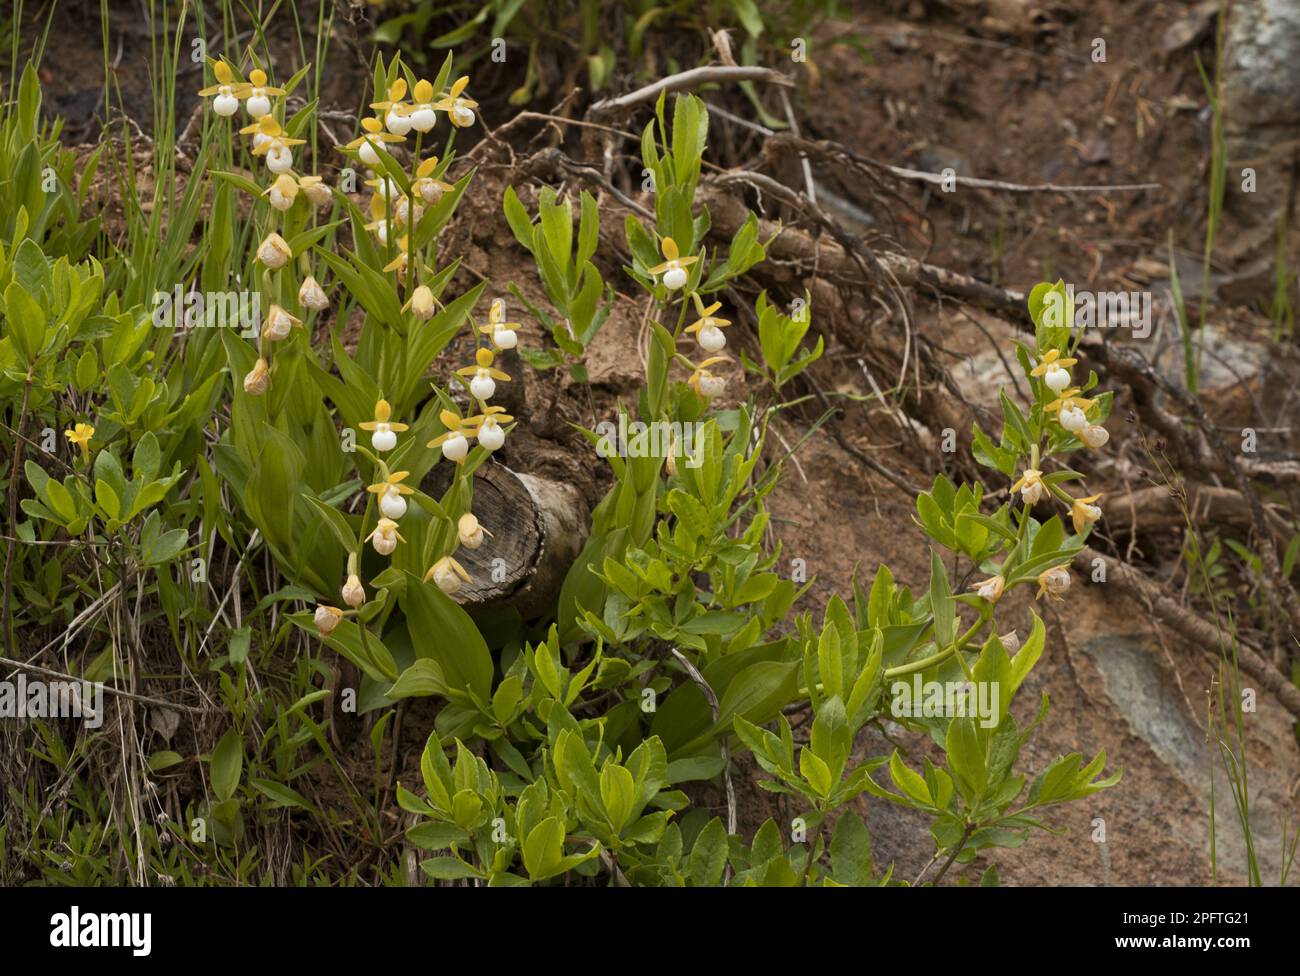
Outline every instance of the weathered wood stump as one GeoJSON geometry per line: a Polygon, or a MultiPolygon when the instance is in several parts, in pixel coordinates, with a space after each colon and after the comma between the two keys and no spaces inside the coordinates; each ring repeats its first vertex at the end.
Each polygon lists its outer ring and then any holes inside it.
{"type": "MultiPolygon", "coordinates": [[[[475,472],[473,488],[473,513],[490,534],[476,551],[461,546],[454,555],[473,579],[456,594],[456,600],[472,614],[505,606],[514,607],[524,619],[539,615],[554,605],[566,573],[586,542],[588,510],[581,493],[571,485],[538,476],[516,472],[499,463],[488,461],[475,472]]],[[[450,465],[437,465],[425,478],[423,490],[439,498],[450,484],[450,465]]]]}

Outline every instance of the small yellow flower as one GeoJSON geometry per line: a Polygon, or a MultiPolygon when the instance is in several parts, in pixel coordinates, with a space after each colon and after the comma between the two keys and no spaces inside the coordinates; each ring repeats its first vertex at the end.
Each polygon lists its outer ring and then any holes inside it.
{"type": "Polygon", "coordinates": [[[661,242],[661,252],[666,262],[647,270],[651,276],[662,276],[662,282],[669,290],[677,290],[684,286],[689,278],[685,269],[699,260],[698,256],[680,257],[677,243],[670,237],[664,237],[661,242]]]}
{"type": "Polygon", "coordinates": [[[241,134],[253,135],[252,155],[266,157],[268,169],[277,174],[289,173],[293,164],[292,147],[305,144],[305,140],[291,137],[287,133],[273,116],[264,113],[255,123],[240,130],[241,134]]]}
{"type": "Polygon", "coordinates": [[[267,115],[271,112],[270,96],[281,96],[285,94],[284,89],[267,85],[267,74],[260,68],[250,72],[249,81],[236,87],[234,94],[238,98],[246,99],[245,109],[252,118],[260,118],[267,115]]]}
{"type": "Polygon", "coordinates": [[[1089,424],[1077,435],[1086,446],[1093,449],[1097,449],[1105,445],[1109,439],[1109,432],[1102,426],[1089,424]]]}
{"type": "Polygon", "coordinates": [[[411,297],[403,307],[403,311],[409,310],[418,320],[427,321],[432,317],[434,312],[434,298],[431,289],[426,285],[419,285],[412,293],[411,297]]]}
{"type": "Polygon", "coordinates": [[[1094,401],[1077,395],[1082,391],[1078,388],[1067,388],[1059,391],[1057,398],[1044,406],[1045,412],[1056,412],[1066,408],[1076,408],[1085,412],[1092,407],[1094,401]]]}
{"type": "Polygon", "coordinates": [[[407,503],[403,496],[413,494],[413,489],[402,483],[409,475],[409,471],[400,471],[389,474],[383,481],[367,486],[367,492],[379,495],[379,506],[383,516],[394,521],[399,519],[406,513],[407,503]]]}
{"type": "Polygon", "coordinates": [[[1025,504],[1031,506],[1037,503],[1043,496],[1047,489],[1042,480],[1042,471],[1028,467],[1021,477],[1011,488],[1011,493],[1021,492],[1022,499],[1025,504]]]}
{"type": "Polygon", "coordinates": [[[385,100],[371,103],[370,107],[383,115],[384,123],[390,132],[398,136],[405,136],[412,128],[409,112],[411,108],[403,101],[407,91],[407,81],[399,76],[390,87],[385,100]]]}
{"type": "Polygon", "coordinates": [[[443,434],[428,442],[427,447],[431,448],[440,446],[444,457],[458,464],[465,460],[469,449],[469,439],[476,436],[478,418],[469,418],[464,420],[451,411],[445,409],[439,413],[439,418],[446,430],[443,434]]]}
{"type": "Polygon", "coordinates": [[[461,544],[470,549],[478,549],[483,543],[485,536],[489,537],[493,534],[482,526],[476,516],[471,513],[465,513],[458,521],[458,537],[461,544]]]}
{"type": "Polygon", "coordinates": [[[377,145],[401,143],[405,137],[384,131],[382,121],[373,117],[367,117],[360,120],[364,133],[342,147],[342,149],[356,151],[359,157],[366,165],[374,167],[381,163],[375,149],[377,145]]]}
{"type": "Polygon", "coordinates": [[[299,187],[310,202],[316,206],[325,206],[332,202],[333,196],[328,186],[320,175],[307,175],[299,177],[298,182],[299,187]]]}
{"type": "Polygon", "coordinates": [[[478,107],[478,103],[468,98],[461,97],[463,92],[470,80],[469,76],[461,76],[452,86],[448,94],[437,102],[433,104],[433,108],[447,112],[449,120],[456,128],[472,126],[475,120],[473,109],[478,107]]]}
{"type": "Polygon", "coordinates": [[[488,328],[489,338],[495,348],[499,350],[506,350],[516,348],[518,340],[518,332],[522,327],[519,323],[506,321],[506,302],[500,298],[495,298],[489,307],[488,316],[488,328]]]}
{"type": "Polygon", "coordinates": [[[475,357],[476,365],[464,367],[455,371],[459,376],[472,377],[469,383],[471,394],[480,401],[486,401],[495,394],[495,380],[510,381],[511,377],[503,371],[492,366],[494,358],[492,350],[482,346],[477,351],[475,357]]]}
{"type": "Polygon", "coordinates": [[[993,603],[997,602],[1004,593],[1006,580],[1001,574],[989,578],[977,584],[975,590],[978,596],[993,603]]]}
{"type": "Polygon", "coordinates": [[[1071,578],[1067,569],[1063,566],[1057,566],[1046,570],[1038,576],[1039,588],[1036,599],[1046,596],[1049,600],[1062,601],[1071,584],[1071,578]]]}
{"type": "Polygon", "coordinates": [[[1042,377],[1046,386],[1054,392],[1058,393],[1070,385],[1071,379],[1068,368],[1076,364],[1077,360],[1073,358],[1063,358],[1058,349],[1050,349],[1041,358],[1039,364],[1032,369],[1030,375],[1034,377],[1042,377]]]}
{"type": "Polygon", "coordinates": [[[197,94],[202,97],[213,97],[213,110],[218,116],[229,117],[235,114],[239,106],[239,91],[243,84],[237,81],[233,70],[229,64],[223,60],[213,61],[213,73],[217,84],[201,89],[197,94]]]}
{"type": "Polygon", "coordinates": [[[324,290],[314,276],[309,275],[303,282],[298,293],[298,302],[305,308],[317,311],[321,311],[329,307],[329,300],[324,290]]]}
{"type": "Polygon", "coordinates": [[[262,335],[264,339],[272,342],[285,340],[289,336],[294,327],[301,327],[301,320],[289,313],[277,304],[272,304],[268,313],[262,335]]]}
{"type": "Polygon", "coordinates": [[[451,556],[445,556],[438,560],[425,574],[424,581],[433,580],[440,590],[450,596],[459,591],[463,582],[471,582],[472,578],[460,563],[451,556]]]}
{"type": "Polygon", "coordinates": [[[291,209],[299,191],[299,183],[290,174],[286,173],[277,176],[276,180],[262,193],[267,197],[271,206],[275,209],[282,212],[291,209]]]}
{"type": "Polygon", "coordinates": [[[354,609],[365,603],[365,591],[360,579],[356,573],[350,573],[340,593],[347,604],[354,609]]]}
{"type": "Polygon", "coordinates": [[[88,460],[89,456],[89,443],[95,432],[95,428],[88,424],[79,422],[64,432],[69,441],[78,446],[81,450],[84,458],[88,460]]]}
{"type": "Polygon", "coordinates": [[[397,532],[397,522],[386,517],[382,517],[378,521],[376,527],[365,541],[372,542],[373,547],[379,555],[390,555],[396,548],[398,541],[407,541],[397,532]]]}
{"type": "Polygon", "coordinates": [[[269,269],[274,270],[281,268],[294,256],[287,241],[277,233],[272,232],[260,243],[257,252],[257,259],[269,269]]]}
{"type": "Polygon", "coordinates": [[[1099,499],[1103,495],[1095,493],[1095,495],[1073,499],[1071,507],[1071,516],[1076,534],[1082,534],[1085,528],[1099,520],[1102,514],[1101,509],[1092,503],[1099,499]]]}
{"type": "Polygon", "coordinates": [[[700,319],[685,328],[686,333],[694,333],[702,349],[708,352],[717,352],[726,346],[726,339],[722,330],[731,324],[729,320],[713,316],[721,307],[721,302],[716,302],[706,308],[698,292],[693,292],[692,296],[700,319]]]}
{"type": "Polygon", "coordinates": [[[244,377],[243,388],[248,395],[258,396],[265,394],[268,390],[270,381],[269,364],[265,358],[259,358],[250,372],[244,377]]]}
{"type": "Polygon", "coordinates": [[[375,450],[385,452],[393,449],[396,445],[396,433],[405,431],[409,429],[408,425],[401,423],[390,421],[391,413],[391,405],[384,399],[380,399],[376,404],[374,414],[374,421],[359,423],[362,430],[372,431],[371,442],[375,450]]]}
{"type": "Polygon", "coordinates": [[[446,193],[455,190],[454,186],[432,176],[439,163],[438,157],[432,156],[421,162],[415,171],[416,179],[413,185],[413,192],[421,198],[428,206],[436,205],[446,193]]]}
{"type": "Polygon", "coordinates": [[[489,452],[494,452],[504,444],[505,432],[501,425],[510,423],[515,419],[504,412],[505,408],[498,406],[486,406],[483,415],[470,418],[466,422],[476,424],[476,436],[479,443],[489,452]]]}
{"type": "Polygon", "coordinates": [[[424,79],[419,79],[412,90],[411,104],[405,113],[410,122],[411,128],[420,133],[427,133],[435,127],[437,117],[434,102],[435,92],[431,83],[424,79]]]}
{"type": "Polygon", "coordinates": [[[726,356],[715,356],[706,359],[697,365],[693,373],[687,381],[687,385],[695,391],[700,397],[711,398],[718,396],[725,391],[726,379],[713,373],[709,367],[729,361],[726,356]]]}
{"type": "Polygon", "coordinates": [[[327,636],[336,628],[343,616],[343,611],[335,607],[323,604],[317,606],[314,616],[314,623],[321,636],[327,636]]]}

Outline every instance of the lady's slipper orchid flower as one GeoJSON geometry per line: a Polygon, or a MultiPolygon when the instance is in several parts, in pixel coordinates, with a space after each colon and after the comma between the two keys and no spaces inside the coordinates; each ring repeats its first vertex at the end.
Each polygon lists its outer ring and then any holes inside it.
{"type": "Polygon", "coordinates": [[[1076,364],[1077,360],[1073,358],[1063,358],[1058,349],[1050,349],[1041,358],[1040,363],[1031,370],[1030,375],[1034,377],[1042,377],[1046,386],[1054,392],[1059,393],[1070,385],[1071,378],[1068,368],[1076,364]]]}
{"type": "Polygon", "coordinates": [[[1076,406],[1065,406],[1060,411],[1060,424],[1066,430],[1077,435],[1081,433],[1088,425],[1085,413],[1076,406]]]}
{"type": "Polygon", "coordinates": [[[431,289],[426,285],[419,285],[412,293],[411,297],[403,307],[403,311],[411,311],[414,317],[422,321],[428,321],[434,314],[434,298],[431,289]]]}
{"type": "Polygon", "coordinates": [[[439,163],[438,157],[434,156],[422,161],[416,169],[416,179],[412,189],[429,206],[437,205],[446,193],[454,190],[454,186],[432,176],[439,163]]]}
{"type": "Polygon", "coordinates": [[[656,277],[662,275],[662,283],[670,290],[677,290],[686,285],[689,276],[686,268],[698,261],[698,256],[680,257],[677,243],[671,237],[664,237],[661,242],[661,252],[666,262],[647,270],[649,274],[656,277]]]}
{"type": "Polygon", "coordinates": [[[202,97],[215,96],[213,100],[213,110],[219,117],[232,117],[237,111],[239,106],[239,97],[237,93],[242,83],[237,83],[231,66],[223,60],[213,62],[213,72],[218,84],[199,90],[198,95],[202,97]]]}
{"type": "Polygon", "coordinates": [[[265,394],[269,387],[270,378],[269,371],[269,364],[265,358],[258,358],[252,370],[244,377],[243,387],[246,394],[257,396],[265,394]]]}
{"type": "Polygon", "coordinates": [[[492,301],[488,313],[488,325],[489,337],[494,347],[500,350],[507,350],[515,348],[518,342],[518,336],[517,331],[520,327],[519,323],[505,321],[506,317],[506,305],[504,299],[498,298],[492,301]]]}
{"type": "Polygon", "coordinates": [[[451,556],[445,556],[438,560],[425,574],[424,581],[432,579],[439,589],[449,596],[453,595],[461,589],[462,581],[467,583],[473,580],[461,564],[451,556]]]}
{"type": "Polygon", "coordinates": [[[270,114],[271,110],[270,95],[281,96],[285,94],[284,89],[267,85],[267,74],[260,68],[250,72],[248,82],[235,90],[236,97],[246,98],[245,109],[251,117],[259,119],[270,114]]]}
{"type": "Polygon", "coordinates": [[[398,541],[407,541],[397,532],[397,523],[391,519],[384,517],[378,520],[376,527],[366,540],[372,542],[373,549],[380,555],[390,555],[396,548],[398,541]]]}
{"type": "Polygon", "coordinates": [[[467,548],[474,550],[480,548],[486,536],[493,535],[482,526],[477,517],[470,513],[465,513],[458,521],[458,537],[461,544],[467,548]]]}
{"type": "Polygon", "coordinates": [[[333,196],[329,188],[324,182],[323,178],[317,175],[309,175],[298,178],[298,185],[311,204],[318,207],[325,206],[332,202],[333,196]]]}
{"type": "Polygon", "coordinates": [[[393,135],[404,136],[411,131],[412,126],[407,107],[403,100],[407,91],[406,79],[398,77],[389,88],[386,100],[370,104],[371,108],[383,114],[384,124],[393,135]]]}
{"type": "Polygon", "coordinates": [[[422,79],[416,82],[412,92],[412,103],[407,113],[412,129],[421,133],[427,133],[434,128],[437,118],[434,102],[435,91],[431,83],[426,80],[422,79]]]}
{"type": "Polygon", "coordinates": [[[1085,528],[1099,520],[1102,514],[1101,508],[1091,503],[1102,497],[1100,493],[1091,496],[1075,498],[1071,506],[1071,516],[1076,534],[1082,534],[1085,528]]]}
{"type": "Polygon", "coordinates": [[[476,436],[477,428],[472,420],[463,420],[450,410],[442,410],[438,417],[446,429],[444,433],[427,443],[428,448],[440,446],[444,457],[458,464],[462,463],[468,454],[470,437],[476,436]]]}
{"type": "MultiPolygon", "coordinates": [[[[408,225],[411,221],[411,201],[407,196],[402,196],[397,199],[393,208],[393,216],[396,223],[403,226],[408,225]]],[[[418,224],[425,211],[425,207],[420,203],[415,203],[414,222],[418,224]]]]}
{"type": "Polygon", "coordinates": [[[693,292],[692,297],[700,317],[697,321],[686,327],[686,332],[695,334],[700,346],[704,351],[712,353],[720,351],[726,344],[726,338],[722,330],[731,324],[729,320],[715,317],[713,313],[717,312],[721,307],[721,302],[716,302],[706,308],[698,292],[693,292]]]}
{"type": "Polygon", "coordinates": [[[432,106],[436,109],[446,111],[453,126],[460,128],[471,126],[475,121],[475,114],[473,109],[478,107],[478,103],[468,98],[461,97],[463,92],[470,80],[469,76],[462,76],[454,82],[448,94],[432,106]]]}
{"type": "Polygon", "coordinates": [[[260,243],[257,252],[257,259],[269,269],[274,270],[281,268],[293,257],[289,244],[277,233],[272,232],[260,243]]]}
{"type": "Polygon", "coordinates": [[[1042,471],[1028,467],[1019,480],[1011,488],[1012,495],[1018,490],[1025,505],[1032,506],[1038,502],[1046,492],[1046,487],[1042,480],[1042,471]]]}
{"type": "Polygon", "coordinates": [[[352,573],[347,578],[341,592],[344,602],[354,609],[365,603],[365,591],[357,574],[352,573]]]}
{"type": "Polygon", "coordinates": [[[725,390],[726,382],[725,378],[716,375],[708,368],[715,365],[729,360],[724,356],[715,356],[706,359],[696,366],[695,370],[687,381],[687,385],[693,389],[699,396],[706,398],[712,398],[722,394],[725,390]]]}
{"type": "Polygon", "coordinates": [[[403,496],[413,494],[413,489],[401,483],[410,474],[406,470],[389,474],[383,481],[367,487],[367,491],[379,495],[379,507],[383,516],[394,521],[398,520],[404,516],[407,510],[407,502],[403,496]]]}
{"type": "Polygon", "coordinates": [[[301,326],[301,320],[293,316],[277,304],[272,304],[268,313],[263,333],[263,338],[269,341],[282,341],[290,335],[292,328],[301,326]]]}
{"type": "Polygon", "coordinates": [[[431,207],[441,199],[443,194],[447,194],[456,188],[449,183],[442,182],[441,179],[434,178],[433,171],[438,168],[438,156],[431,156],[415,168],[415,183],[412,187],[418,197],[431,207]]]}
{"type": "Polygon", "coordinates": [[[396,433],[405,431],[409,429],[408,425],[390,421],[391,413],[391,406],[386,400],[380,399],[376,404],[374,414],[375,419],[371,422],[362,422],[359,426],[363,429],[372,432],[371,439],[372,446],[376,451],[385,452],[392,450],[396,445],[396,433]]]}
{"type": "Polygon", "coordinates": [[[1078,388],[1066,388],[1058,392],[1057,398],[1043,406],[1045,412],[1057,412],[1071,407],[1076,408],[1086,413],[1091,407],[1094,401],[1077,395],[1082,391],[1078,388]]]}
{"type": "Polygon", "coordinates": [[[1071,584],[1071,578],[1067,569],[1063,566],[1057,566],[1046,570],[1038,576],[1039,590],[1036,599],[1047,595],[1048,599],[1059,601],[1063,599],[1071,584]]]}
{"type": "Polygon", "coordinates": [[[285,173],[279,175],[263,194],[267,197],[271,206],[278,211],[285,212],[292,208],[299,190],[299,185],[292,175],[285,173]]]}
{"type": "Polygon", "coordinates": [[[317,607],[314,614],[314,623],[319,633],[323,636],[328,636],[337,626],[343,616],[343,611],[335,607],[322,604],[317,607]]]}
{"type": "Polygon", "coordinates": [[[498,406],[487,406],[477,428],[477,441],[490,453],[496,451],[504,444],[505,432],[500,424],[513,422],[514,418],[504,413],[505,408],[498,406]]]}
{"type": "Polygon", "coordinates": [[[359,157],[366,165],[374,167],[380,165],[380,160],[375,150],[376,145],[391,143],[399,143],[405,141],[402,136],[383,131],[383,124],[378,118],[367,117],[360,120],[364,133],[345,145],[344,149],[357,151],[359,157]]]}
{"type": "Polygon", "coordinates": [[[503,371],[492,367],[494,358],[492,350],[482,346],[475,354],[476,365],[462,368],[456,371],[458,375],[472,377],[469,385],[471,394],[480,401],[487,401],[494,395],[496,388],[495,380],[510,381],[510,376],[503,371]]]}
{"type": "Polygon", "coordinates": [[[84,459],[89,460],[89,443],[95,432],[95,428],[88,424],[80,422],[64,432],[69,441],[77,446],[81,451],[84,459]]]}
{"type": "Polygon", "coordinates": [[[1089,424],[1078,435],[1081,441],[1088,447],[1093,449],[1097,449],[1105,445],[1108,441],[1110,436],[1107,430],[1103,426],[1089,424]]]}
{"type": "Polygon", "coordinates": [[[270,114],[263,114],[256,124],[240,130],[242,134],[251,134],[255,136],[252,151],[253,155],[265,155],[268,168],[271,172],[278,174],[287,174],[294,164],[291,147],[305,144],[305,140],[290,137],[270,114]]]}
{"type": "MultiPolygon", "coordinates": [[[[409,249],[409,235],[402,235],[398,240],[396,246],[396,256],[383,269],[384,273],[395,273],[399,284],[405,286],[408,273],[409,260],[410,256],[409,249]]],[[[426,268],[426,272],[433,273],[426,268]]]]}
{"type": "Polygon", "coordinates": [[[983,581],[977,585],[976,592],[978,596],[992,603],[996,603],[1004,593],[1006,580],[1000,573],[983,581]]]}
{"type": "Polygon", "coordinates": [[[365,181],[365,185],[371,188],[386,204],[390,205],[396,200],[404,196],[402,190],[392,178],[385,176],[365,181]]]}
{"type": "Polygon", "coordinates": [[[311,310],[320,311],[329,307],[329,300],[323,289],[314,277],[309,275],[303,282],[298,293],[298,301],[300,305],[311,310]]]}

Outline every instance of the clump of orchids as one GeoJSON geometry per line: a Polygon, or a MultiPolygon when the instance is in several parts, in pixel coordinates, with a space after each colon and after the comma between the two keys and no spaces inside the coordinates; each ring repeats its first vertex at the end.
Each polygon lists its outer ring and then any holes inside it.
{"type": "MultiPolygon", "coordinates": [[[[255,261],[262,267],[262,295],[273,297],[294,291],[280,288],[279,275],[293,273],[289,265],[295,257],[289,241],[291,227],[300,227],[305,221],[303,209],[313,212],[334,202],[331,190],[319,175],[299,175],[294,169],[293,149],[306,143],[285,130],[282,119],[287,88],[271,86],[263,68],[254,68],[245,82],[226,59],[210,61],[216,84],[200,90],[199,95],[211,98],[212,111],[223,118],[235,115],[241,101],[252,122],[238,131],[248,137],[251,156],[264,161],[271,180],[259,196],[261,227],[255,261]]],[[[292,312],[277,301],[268,301],[264,322],[257,340],[257,360],[242,380],[245,393],[258,397],[269,390],[274,369],[272,351],[275,345],[289,339],[294,329],[303,327],[306,317],[329,308],[329,299],[303,254],[299,255],[301,280],[297,290],[297,308],[292,312]]],[[[306,116],[300,116],[294,124],[305,124],[306,116]]]]}
{"type": "MultiPolygon", "coordinates": [[[[366,231],[373,235],[387,263],[383,269],[403,303],[400,309],[418,324],[432,319],[440,305],[430,284],[433,272],[424,264],[425,250],[433,245],[419,234],[421,219],[455,188],[441,178],[451,161],[449,138],[442,162],[437,156],[423,156],[424,136],[436,128],[440,114],[445,114],[453,131],[474,124],[477,104],[464,94],[470,79],[462,76],[442,92],[426,79],[410,80],[398,74],[371,107],[376,114],[361,121],[361,134],[340,148],[367,169],[364,185],[370,190],[366,231]]],[[[455,465],[454,486],[470,478],[463,467],[475,442],[490,454],[502,447],[514,418],[492,402],[500,383],[512,380],[496,363],[497,354],[517,347],[521,325],[509,321],[504,300],[492,300],[482,330],[470,319],[476,339],[473,362],[453,372],[468,394],[471,407],[462,417],[449,397],[438,415],[445,431],[425,445],[455,465]]],[[[380,556],[391,557],[406,540],[400,528],[415,490],[406,483],[410,471],[390,469],[384,458],[399,447],[399,438],[411,428],[394,416],[393,405],[381,397],[375,404],[372,420],[359,424],[368,434],[377,481],[366,488],[371,498],[363,523],[364,540],[380,556]]],[[[454,555],[461,549],[477,550],[492,534],[471,511],[464,511],[456,521],[451,551],[439,557],[423,576],[451,597],[473,579],[454,555]]],[[[345,615],[358,612],[368,598],[358,572],[359,553],[351,553],[341,596],[350,611],[322,604],[315,613],[316,627],[327,635],[345,615]]]]}
{"type": "MultiPolygon", "coordinates": [[[[996,448],[976,428],[976,456],[984,463],[1001,469],[1013,479],[1009,492],[1023,503],[1022,523],[1027,520],[1029,510],[1046,499],[1061,504],[1077,536],[1084,537],[1104,514],[1097,503],[1102,494],[1074,495],[1065,486],[1071,481],[1083,479],[1081,473],[1063,467],[1048,473],[1046,461],[1054,455],[1084,449],[1098,450],[1109,441],[1109,433],[1103,425],[1110,408],[1110,393],[1092,397],[1083,394],[1095,386],[1098,378],[1092,373],[1083,387],[1076,384],[1072,371],[1078,360],[1070,356],[1071,330],[1047,327],[1038,322],[1037,351],[1022,345],[1018,353],[1035,398],[1028,418],[1003,394],[1003,412],[1007,420],[1001,448],[996,448]]],[[[1070,589],[1071,576],[1064,564],[1047,568],[1037,576],[1038,598],[1061,601],[1070,589]]],[[[995,604],[1008,584],[1000,572],[976,584],[975,594],[995,604]]],[[[1034,294],[1051,289],[1043,285],[1034,294]]]]}

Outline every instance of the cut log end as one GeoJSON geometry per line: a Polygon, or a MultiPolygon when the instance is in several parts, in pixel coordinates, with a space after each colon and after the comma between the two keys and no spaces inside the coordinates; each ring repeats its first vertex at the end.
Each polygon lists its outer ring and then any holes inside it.
{"type": "MultiPolygon", "coordinates": [[[[579,491],[572,486],[535,475],[517,473],[499,463],[488,462],[475,471],[472,508],[481,525],[490,533],[478,549],[459,548],[455,556],[472,578],[454,598],[472,614],[511,606],[525,619],[537,616],[554,605],[567,572],[585,543],[588,509],[579,491]]],[[[426,489],[437,496],[448,487],[448,467],[439,465],[426,477],[426,489]]]]}

